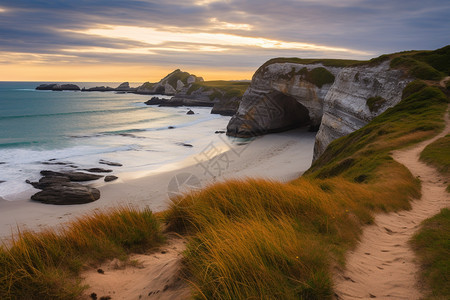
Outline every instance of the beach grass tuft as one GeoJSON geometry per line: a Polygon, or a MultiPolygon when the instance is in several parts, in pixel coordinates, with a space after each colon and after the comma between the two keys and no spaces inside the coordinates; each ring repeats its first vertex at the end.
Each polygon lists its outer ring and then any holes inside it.
{"type": "Polygon", "coordinates": [[[158,222],[149,209],[139,210],[132,207],[120,207],[104,211],[96,211],[89,215],[79,218],[58,230],[48,229],[37,233],[30,231],[20,231],[6,244],[0,247],[0,299],[77,299],[85,288],[79,276],[82,269],[88,265],[95,265],[112,258],[119,258],[125,261],[129,252],[142,252],[161,243],[164,239],[160,232],[158,222]]]}

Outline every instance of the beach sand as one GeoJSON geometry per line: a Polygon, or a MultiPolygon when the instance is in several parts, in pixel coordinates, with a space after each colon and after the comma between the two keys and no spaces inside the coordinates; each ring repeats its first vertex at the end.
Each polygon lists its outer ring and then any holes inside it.
{"type": "Polygon", "coordinates": [[[167,208],[170,202],[169,193],[174,194],[185,191],[187,187],[201,188],[218,181],[229,179],[255,177],[281,181],[288,181],[298,177],[310,166],[312,159],[315,134],[310,132],[303,128],[259,137],[248,143],[238,143],[230,144],[229,139],[223,134],[223,144],[212,144],[203,149],[199,149],[198,153],[180,162],[169,165],[157,170],[132,173],[117,173],[119,180],[109,183],[105,183],[100,180],[91,185],[101,190],[101,198],[95,202],[79,205],[69,205],[61,206],[42,204],[29,200],[31,195],[39,190],[32,190],[15,196],[13,201],[7,201],[0,198],[0,238],[6,239],[19,230],[38,230],[67,222],[97,209],[104,209],[120,205],[131,205],[139,207],[149,207],[154,211],[161,211],[167,208]]]}

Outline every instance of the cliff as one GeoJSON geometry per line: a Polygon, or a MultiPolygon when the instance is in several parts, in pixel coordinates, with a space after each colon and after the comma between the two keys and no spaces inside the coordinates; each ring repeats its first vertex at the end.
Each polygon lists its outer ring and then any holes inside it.
{"type": "Polygon", "coordinates": [[[309,125],[311,130],[317,130],[314,152],[314,160],[318,158],[332,141],[348,134],[362,127],[389,108],[394,106],[401,101],[403,90],[408,83],[415,79],[420,79],[435,82],[450,74],[450,45],[433,51],[408,51],[383,55],[365,62],[352,60],[281,58],[271,59],[260,67],[254,75],[250,86],[242,98],[237,112],[230,121],[227,128],[227,135],[242,137],[249,137],[283,130],[302,125],[309,125]]]}
{"type": "Polygon", "coordinates": [[[330,61],[306,63],[289,62],[278,59],[274,59],[260,67],[254,75],[250,87],[244,95],[236,114],[230,121],[227,128],[227,135],[246,137],[284,130],[301,125],[309,125],[311,130],[318,130],[315,143],[314,156],[315,160],[322,153],[330,142],[337,138],[348,134],[362,127],[387,109],[400,102],[403,89],[412,79],[401,70],[391,69],[388,60],[380,62],[363,64],[355,61],[330,61]]]}

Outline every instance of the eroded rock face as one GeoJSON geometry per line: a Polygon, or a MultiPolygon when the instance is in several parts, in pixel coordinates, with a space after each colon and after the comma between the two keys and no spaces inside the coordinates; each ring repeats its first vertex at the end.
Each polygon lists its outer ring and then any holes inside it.
{"type": "Polygon", "coordinates": [[[314,153],[314,159],[321,155],[331,141],[337,138],[348,134],[362,127],[387,109],[397,104],[401,99],[402,90],[411,79],[405,77],[402,71],[389,69],[389,60],[375,66],[363,65],[355,67],[330,67],[319,64],[275,63],[262,66],[253,76],[251,85],[242,98],[238,111],[229,122],[227,129],[227,135],[246,137],[284,130],[296,126],[309,124],[310,128],[315,129],[319,128],[316,138],[314,153]],[[369,108],[368,101],[370,97],[377,97],[378,101],[375,106],[369,108]]]}
{"type": "Polygon", "coordinates": [[[328,145],[335,139],[346,135],[364,126],[374,118],[395,105],[400,102],[403,89],[412,79],[405,77],[402,71],[389,69],[389,62],[387,61],[377,66],[369,67],[362,66],[342,69],[336,78],[335,82],[325,97],[322,121],[318,132],[316,138],[314,150],[314,159],[318,158],[325,150],[328,145]],[[383,100],[377,108],[371,110],[367,102],[371,97],[379,97],[383,100]]]}

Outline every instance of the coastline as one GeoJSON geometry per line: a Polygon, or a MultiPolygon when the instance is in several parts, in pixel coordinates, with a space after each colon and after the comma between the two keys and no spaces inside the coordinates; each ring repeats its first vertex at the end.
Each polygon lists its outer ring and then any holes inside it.
{"type": "Polygon", "coordinates": [[[167,208],[170,202],[168,192],[175,193],[185,191],[186,185],[182,185],[180,180],[190,178],[191,182],[186,182],[197,188],[204,187],[215,182],[229,179],[255,177],[286,182],[300,176],[304,171],[308,169],[312,161],[315,133],[308,132],[306,128],[300,128],[285,132],[258,137],[253,141],[246,143],[239,142],[232,145],[223,138],[224,144],[220,145],[212,145],[180,162],[163,166],[157,170],[128,173],[118,173],[119,179],[111,183],[97,182],[90,185],[99,189],[101,193],[101,198],[95,202],[79,205],[68,205],[60,206],[37,203],[29,200],[30,192],[18,194],[16,201],[7,201],[0,198],[0,239],[7,238],[21,230],[38,230],[67,222],[98,209],[104,209],[120,205],[132,205],[138,207],[149,207],[155,212],[161,211],[167,208]]]}

